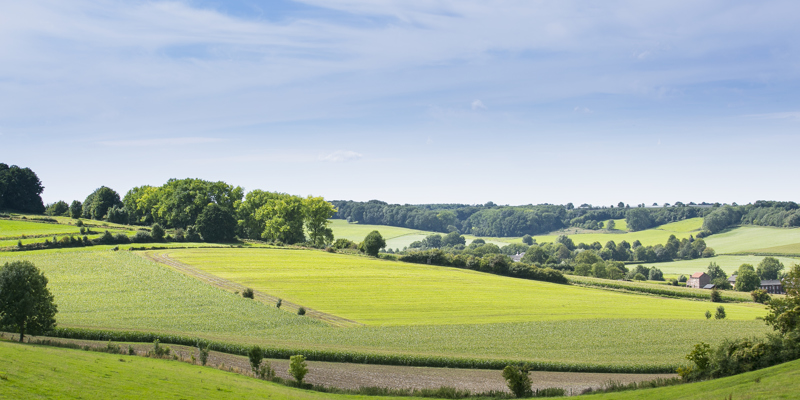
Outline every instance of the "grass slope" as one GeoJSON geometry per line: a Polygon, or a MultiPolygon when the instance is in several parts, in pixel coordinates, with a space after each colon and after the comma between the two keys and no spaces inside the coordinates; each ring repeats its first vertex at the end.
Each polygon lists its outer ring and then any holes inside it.
{"type": "MultiPolygon", "coordinates": [[[[187,249],[162,251],[171,258],[248,287],[329,313],[370,325],[462,324],[606,318],[702,319],[707,305],[696,301],[665,299],[504,277],[462,269],[404,263],[316,251],[305,251],[274,249],[187,249]]],[[[726,307],[730,319],[751,320],[764,314],[764,306],[752,304],[732,304],[726,307]]]]}
{"type": "MultiPolygon", "coordinates": [[[[520,360],[566,364],[624,366],[673,366],[685,363],[684,356],[695,342],[718,343],[725,338],[763,335],[769,330],[760,320],[700,320],[706,309],[713,310],[711,302],[691,302],[700,309],[690,315],[691,319],[609,319],[591,319],[591,315],[582,315],[582,319],[526,322],[338,328],[300,317],[213,287],[164,266],[148,261],[128,252],[90,251],[83,249],[65,249],[0,254],[0,264],[17,259],[26,259],[35,263],[46,275],[59,308],[58,326],[174,333],[222,341],[294,349],[323,350],[342,352],[478,359],[520,360]]],[[[736,307],[725,306],[730,317],[742,316],[736,307]]],[[[467,303],[460,306],[478,310],[478,306],[467,303]]],[[[295,250],[312,255],[327,254],[295,250]]],[[[635,299],[640,296],[624,295],[626,299],[635,299]]],[[[500,293],[492,297],[512,296],[500,293]]],[[[634,310],[626,303],[626,309],[634,310]]]]}
{"type": "MultiPolygon", "coordinates": [[[[335,238],[343,238],[357,242],[362,242],[366,235],[375,230],[379,231],[386,241],[386,248],[399,249],[401,250],[415,241],[419,241],[430,235],[434,234],[445,235],[440,232],[425,231],[413,229],[383,225],[349,224],[346,220],[336,219],[331,219],[329,226],[333,231],[335,238]]],[[[506,238],[482,238],[488,243],[493,243],[501,247],[507,244],[506,238]]],[[[470,235],[464,235],[468,244],[477,237],[470,235]]]]}
{"type": "MultiPolygon", "coordinates": [[[[325,394],[287,387],[243,376],[239,374],[180,362],[131,356],[89,352],[84,351],[0,342],[0,398],[25,400],[30,399],[208,399],[255,399],[268,398],[278,400],[299,399],[362,399],[370,397],[325,394]]],[[[380,397],[388,400],[392,398],[380,397]]]]}
{"type": "MultiPolygon", "coordinates": [[[[674,234],[678,239],[687,238],[701,229],[703,218],[694,218],[686,220],[665,224],[658,227],[636,232],[631,232],[623,231],[619,224],[613,233],[605,233],[608,231],[601,231],[602,233],[569,233],[571,229],[567,229],[563,232],[559,232],[554,234],[534,236],[538,243],[554,242],[559,235],[565,234],[572,239],[575,244],[582,243],[590,244],[596,241],[604,245],[611,240],[618,243],[624,240],[630,243],[638,239],[645,246],[665,243],[670,235],[674,234]]],[[[513,242],[521,242],[521,238],[516,238],[513,242]]],[[[626,229],[627,224],[623,224],[626,229]]]]}
{"type": "Polygon", "coordinates": [[[0,239],[16,239],[25,236],[53,235],[62,234],[69,234],[80,235],[79,228],[73,225],[65,225],[50,223],[29,222],[25,221],[0,219],[0,239]]]}
{"type": "Polygon", "coordinates": [[[717,254],[740,253],[771,252],[778,253],[791,253],[800,255],[800,228],[781,228],[754,226],[741,226],[724,232],[713,235],[705,239],[707,245],[715,249],[717,254]],[[763,251],[766,249],[772,248],[777,246],[786,247],[783,249],[788,251],[763,251]]]}

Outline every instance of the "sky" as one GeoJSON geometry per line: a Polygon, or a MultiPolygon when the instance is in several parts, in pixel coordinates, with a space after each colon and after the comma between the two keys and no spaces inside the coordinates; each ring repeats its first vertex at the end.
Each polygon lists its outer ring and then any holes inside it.
{"type": "Polygon", "coordinates": [[[319,196],[332,200],[381,200],[393,203],[593,204],[698,202],[746,203],[761,199],[800,201],[797,166],[800,127],[800,1],[552,1],[202,0],[168,1],[0,0],[0,162],[32,168],[44,184],[44,202],[82,200],[98,186],[109,186],[123,195],[134,186],[163,184],[170,178],[199,178],[254,189],[319,196]]]}

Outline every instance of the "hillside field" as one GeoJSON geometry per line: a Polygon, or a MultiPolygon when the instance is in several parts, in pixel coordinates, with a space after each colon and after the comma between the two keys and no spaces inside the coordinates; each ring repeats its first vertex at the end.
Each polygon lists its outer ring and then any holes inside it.
{"type": "MultiPolygon", "coordinates": [[[[739,266],[745,263],[753,265],[755,268],[763,260],[765,256],[738,255],[723,255],[710,258],[702,258],[690,260],[681,260],[663,263],[642,263],[642,265],[659,268],[665,275],[689,275],[698,272],[707,272],[709,263],[713,262],[720,266],[729,276],[738,270],[739,266]]],[[[786,266],[785,272],[793,264],[800,264],[800,259],[784,257],[775,257],[786,266]]]]}
{"type": "MultiPolygon", "coordinates": [[[[100,251],[84,249],[47,250],[32,252],[0,253],[0,264],[20,258],[32,261],[45,273],[59,309],[58,326],[168,333],[201,337],[213,340],[294,349],[325,350],[361,354],[384,354],[477,359],[524,360],[559,364],[625,366],[673,366],[685,363],[684,356],[693,343],[701,340],[715,344],[725,338],[764,335],[769,329],[754,317],[765,312],[754,305],[725,304],[731,319],[706,321],[701,314],[714,308],[711,303],[683,300],[671,300],[558,285],[551,286],[588,294],[566,305],[589,306],[592,299],[620,299],[624,311],[612,311],[609,305],[592,305],[593,309],[607,313],[596,318],[579,309],[577,319],[566,318],[567,306],[548,317],[546,309],[530,300],[525,300],[534,310],[525,313],[540,320],[488,324],[466,314],[470,310],[488,313],[480,308],[510,304],[523,293],[545,284],[439,267],[425,267],[440,270],[455,283],[474,282],[481,287],[480,275],[509,292],[478,296],[468,294],[476,288],[468,287],[468,293],[454,297],[468,300],[447,305],[445,296],[454,291],[436,290],[436,283],[429,278],[436,275],[414,267],[407,280],[417,280],[425,284],[412,290],[423,290],[417,298],[427,299],[428,293],[445,308],[441,310],[419,306],[406,316],[397,311],[399,320],[435,322],[427,325],[402,325],[338,328],[227,292],[127,251],[112,252],[107,248],[100,251]],[[450,318],[441,325],[426,312],[450,318]],[[649,307],[651,316],[634,309],[633,304],[649,307]],[[514,287],[515,282],[529,288],[520,293],[514,287]],[[463,316],[463,323],[453,323],[457,316],[463,316]],[[627,310],[643,319],[623,314],[627,310]],[[664,308],[678,315],[665,315],[664,308]],[[680,310],[684,304],[692,311],[680,310]]],[[[287,251],[308,255],[314,263],[344,256],[305,250],[279,250],[276,255],[287,251]]],[[[397,268],[415,265],[354,257],[371,263],[357,265],[397,268]]],[[[522,320],[503,309],[494,309],[500,315],[493,320],[522,320]]],[[[353,299],[363,302],[369,299],[350,289],[353,299]]],[[[244,254],[254,251],[269,252],[274,250],[229,249],[244,254]]],[[[315,282],[313,274],[301,273],[307,282],[315,282]]],[[[371,314],[369,301],[363,313],[371,314]]],[[[388,288],[401,287],[389,282],[388,288]]]]}
{"type": "Polygon", "coordinates": [[[745,225],[728,230],[724,232],[715,234],[705,239],[707,245],[715,249],[718,254],[749,253],[758,253],[763,252],[800,254],[800,228],[780,228],[745,225]],[[769,248],[780,247],[785,251],[769,251],[769,248]]]}

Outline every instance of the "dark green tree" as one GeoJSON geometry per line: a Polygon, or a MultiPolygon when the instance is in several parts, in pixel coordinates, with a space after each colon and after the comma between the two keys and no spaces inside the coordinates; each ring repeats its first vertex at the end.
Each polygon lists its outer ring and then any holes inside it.
{"type": "Polygon", "coordinates": [[[442,236],[438,234],[434,234],[426,237],[424,240],[425,247],[432,248],[438,248],[442,247],[442,236]]]}
{"type": "Polygon", "coordinates": [[[626,221],[628,230],[633,231],[638,231],[647,229],[651,227],[653,223],[653,221],[649,211],[644,208],[635,208],[633,209],[629,209],[626,213],[626,221]]]}
{"type": "Polygon", "coordinates": [[[38,177],[33,171],[28,168],[21,168],[15,165],[10,166],[0,162],[0,210],[6,209],[39,214],[44,213],[45,208],[41,198],[41,194],[44,189],[38,177]]]}
{"type": "Polygon", "coordinates": [[[466,242],[465,238],[456,231],[452,231],[446,235],[441,239],[441,246],[455,246],[460,244],[465,246],[466,242]]]}
{"type": "Polygon", "coordinates": [[[117,192],[112,189],[105,186],[102,186],[89,195],[83,203],[83,216],[90,219],[101,220],[106,216],[109,209],[114,206],[122,207],[123,205],[117,192]]]}
{"type": "Polygon", "coordinates": [[[523,398],[532,397],[533,394],[531,386],[531,382],[528,369],[524,366],[509,365],[504,368],[502,375],[504,379],[505,379],[510,390],[518,398],[523,398]]]}
{"type": "Polygon", "coordinates": [[[363,244],[364,250],[367,254],[372,256],[376,258],[381,248],[384,248],[386,245],[385,241],[379,232],[376,230],[368,234],[365,238],[363,244]]]}
{"type": "Polygon", "coordinates": [[[71,218],[76,219],[81,218],[83,208],[81,202],[77,200],[74,200],[71,204],[69,210],[70,216],[71,218]]]}
{"type": "Polygon", "coordinates": [[[531,235],[527,234],[522,237],[522,242],[527,245],[532,245],[534,241],[531,235]]]}
{"type": "Polygon", "coordinates": [[[228,242],[234,240],[237,224],[232,214],[215,203],[211,203],[206,206],[197,218],[196,228],[205,241],[210,242],[228,242]]]}
{"type": "Polygon", "coordinates": [[[55,216],[62,216],[66,214],[69,210],[69,206],[66,202],[62,201],[57,201],[57,202],[47,205],[45,212],[46,215],[55,216]]]}
{"type": "Polygon", "coordinates": [[[57,309],[53,296],[47,288],[48,279],[30,261],[13,261],[4,265],[0,272],[0,328],[11,329],[20,334],[19,341],[22,342],[25,334],[35,335],[44,333],[52,329],[56,323],[55,316],[57,309]]]}
{"type": "Polygon", "coordinates": [[[739,291],[748,292],[752,291],[760,287],[760,279],[754,269],[752,265],[748,264],[742,264],[739,269],[737,275],[735,285],[735,290],[739,291]]]}
{"type": "Polygon", "coordinates": [[[716,262],[710,262],[709,266],[708,267],[707,273],[712,281],[719,278],[727,279],[727,275],[723,269],[716,264],[716,262]]]}
{"type": "Polygon", "coordinates": [[[152,226],[151,231],[151,235],[153,240],[159,242],[163,241],[165,236],[165,231],[161,226],[161,225],[156,223],[152,226]]]}
{"type": "Polygon", "coordinates": [[[762,280],[777,280],[780,273],[784,268],[784,266],[777,258],[771,257],[765,257],[759,264],[756,271],[759,276],[762,280]]]}

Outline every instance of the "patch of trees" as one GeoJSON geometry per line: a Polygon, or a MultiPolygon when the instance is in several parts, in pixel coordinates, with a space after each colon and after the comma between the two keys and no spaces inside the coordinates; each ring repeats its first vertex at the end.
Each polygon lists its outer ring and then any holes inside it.
{"type": "Polygon", "coordinates": [[[44,189],[41,182],[36,174],[29,168],[21,168],[15,165],[10,166],[0,162],[0,210],[12,210],[16,211],[36,214],[40,214],[45,211],[45,207],[41,198],[41,194],[44,189]]]}
{"type": "Polygon", "coordinates": [[[405,262],[436,265],[468,269],[500,275],[515,277],[524,279],[535,280],[566,284],[567,280],[562,273],[551,268],[545,268],[525,263],[514,263],[507,255],[491,252],[479,257],[470,252],[455,253],[447,252],[440,249],[428,249],[430,250],[413,251],[400,257],[399,260],[405,262]]]}
{"type": "Polygon", "coordinates": [[[630,217],[635,231],[670,222],[702,216],[709,212],[709,208],[683,206],[652,209],[648,208],[612,207],[608,208],[574,207],[570,204],[564,206],[547,204],[518,206],[498,206],[491,202],[481,205],[446,204],[438,205],[408,205],[390,204],[375,199],[367,202],[341,201],[332,201],[339,211],[332,217],[360,223],[395,226],[446,233],[454,231],[481,236],[504,237],[542,234],[568,227],[578,227],[588,229],[600,229],[605,221],[630,217]]]}
{"type": "Polygon", "coordinates": [[[703,229],[715,233],[719,232],[731,226],[742,224],[748,224],[764,226],[785,227],[796,227],[800,226],[800,206],[796,203],[790,202],[765,201],[761,200],[751,204],[739,206],[735,205],[726,205],[715,208],[704,220],[703,229]]]}
{"type": "Polygon", "coordinates": [[[773,328],[773,332],[762,338],[727,339],[715,347],[705,343],[698,343],[686,357],[694,365],[679,368],[678,373],[685,381],[692,381],[729,376],[763,368],[800,358],[800,266],[794,265],[782,280],[783,287],[787,294],[785,297],[777,297],[765,300],[769,311],[764,320],[767,325],[773,328]]]}

